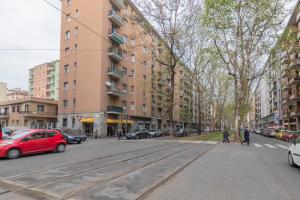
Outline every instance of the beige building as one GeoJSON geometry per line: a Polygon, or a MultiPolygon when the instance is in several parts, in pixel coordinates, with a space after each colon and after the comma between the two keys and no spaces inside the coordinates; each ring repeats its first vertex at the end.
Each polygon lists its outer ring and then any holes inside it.
{"type": "MultiPolygon", "coordinates": [[[[130,0],[90,0],[88,4],[82,1],[74,0],[62,0],[62,11],[68,15],[62,15],[61,42],[61,47],[64,51],[60,58],[60,77],[58,126],[80,129],[87,133],[98,133],[100,137],[110,136],[116,128],[128,129],[143,128],[152,129],[156,128],[161,129],[168,127],[168,114],[170,78],[166,72],[165,67],[155,61],[155,56],[162,56],[165,48],[161,47],[161,41],[156,32],[149,24],[130,0]],[[75,18],[98,33],[96,34],[74,20],[75,18]]],[[[187,69],[183,67],[176,73],[175,120],[180,127],[189,124],[194,124],[189,120],[197,121],[193,104],[196,93],[192,92],[193,81],[189,78],[187,69]]]]}
{"type": "Polygon", "coordinates": [[[15,130],[23,128],[40,128],[38,129],[52,128],[56,127],[58,107],[58,102],[56,101],[42,99],[30,97],[27,98],[9,101],[3,102],[0,103],[0,122],[3,126],[12,129],[10,130],[15,130]]]}
{"type": "Polygon", "coordinates": [[[8,89],[6,95],[6,101],[12,101],[20,99],[23,99],[29,97],[29,95],[28,91],[23,90],[20,88],[17,88],[13,89],[8,89]]]}
{"type": "Polygon", "coordinates": [[[59,61],[53,61],[55,62],[45,63],[37,66],[30,69],[29,72],[29,92],[31,97],[35,97],[39,98],[48,99],[58,100],[59,75],[59,61]]]}
{"type": "Polygon", "coordinates": [[[7,83],[1,82],[0,83],[0,102],[6,101],[7,86],[7,83]]]}

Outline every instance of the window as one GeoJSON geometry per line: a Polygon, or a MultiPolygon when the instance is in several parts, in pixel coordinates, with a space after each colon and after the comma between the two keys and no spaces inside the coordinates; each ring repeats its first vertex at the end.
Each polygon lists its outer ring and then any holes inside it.
{"type": "Polygon", "coordinates": [[[127,74],[127,68],[125,67],[123,67],[123,75],[126,76],[127,74]]]}
{"type": "Polygon", "coordinates": [[[47,132],[46,135],[46,137],[51,138],[51,137],[55,137],[56,133],[54,132],[47,132]]]}
{"type": "Polygon", "coordinates": [[[68,47],[66,48],[65,49],[65,54],[66,56],[70,55],[70,48],[68,47]]]}
{"type": "Polygon", "coordinates": [[[64,100],[63,104],[65,109],[66,108],[68,107],[68,100],[64,100]]]}
{"type": "Polygon", "coordinates": [[[123,35],[124,43],[125,44],[126,44],[128,39],[126,35],[123,35]]]}
{"type": "Polygon", "coordinates": [[[71,20],[71,16],[72,15],[68,14],[66,16],[66,22],[70,22],[71,20]]]}
{"type": "Polygon", "coordinates": [[[132,53],[131,58],[132,63],[135,63],[136,62],[135,58],[135,54],[134,56],[132,53]]]}
{"type": "Polygon", "coordinates": [[[147,47],[143,47],[143,52],[146,53],[147,53],[147,47]]]}
{"type": "Polygon", "coordinates": [[[74,97],[73,102],[73,108],[77,107],[76,106],[76,99],[74,97]]]}
{"type": "Polygon", "coordinates": [[[76,27],[74,32],[74,36],[77,37],[78,35],[78,31],[79,33],[78,27],[76,27]]]}
{"type": "Polygon", "coordinates": [[[67,127],[68,125],[68,121],[65,117],[63,120],[63,124],[62,125],[63,127],[67,127]]]}
{"type": "Polygon", "coordinates": [[[129,76],[130,77],[135,77],[135,71],[133,70],[131,70],[129,76]]]}
{"type": "Polygon", "coordinates": [[[127,88],[128,89],[126,84],[122,84],[123,86],[123,90],[127,92],[127,88]]]}
{"type": "Polygon", "coordinates": [[[70,35],[71,37],[70,32],[71,31],[67,31],[65,34],[65,40],[70,40],[70,35]]]}
{"type": "Polygon", "coordinates": [[[44,105],[37,105],[37,111],[40,112],[44,112],[44,105]]]}
{"type": "Polygon", "coordinates": [[[74,63],[74,69],[77,70],[77,64],[79,63],[75,62],[74,63]]]}
{"type": "Polygon", "coordinates": [[[131,102],[130,108],[131,110],[135,110],[135,106],[134,102],[131,102]]]}
{"type": "Polygon", "coordinates": [[[68,89],[68,82],[64,82],[64,91],[67,91],[68,89]]]}
{"type": "Polygon", "coordinates": [[[15,110],[15,106],[12,107],[12,111],[14,114],[15,110]]]}
{"type": "Polygon", "coordinates": [[[34,140],[43,138],[47,137],[45,135],[45,133],[38,132],[40,133],[36,133],[29,136],[28,137],[29,140],[34,140]]]}
{"type": "Polygon", "coordinates": [[[134,86],[131,86],[131,93],[134,93],[134,86]]]}
{"type": "Polygon", "coordinates": [[[143,76],[144,81],[146,81],[146,77],[147,78],[145,74],[143,76]]]}
{"type": "Polygon", "coordinates": [[[72,121],[72,128],[76,128],[75,127],[76,122],[75,124],[75,118],[73,116],[72,121]]]}
{"type": "Polygon", "coordinates": [[[131,46],[135,46],[135,39],[133,37],[131,40],[131,46]]]}
{"type": "Polygon", "coordinates": [[[67,74],[69,73],[70,69],[69,65],[65,65],[64,68],[64,73],[67,74]]]}
{"type": "Polygon", "coordinates": [[[143,104],[142,109],[143,112],[146,112],[147,110],[146,106],[147,105],[143,104]]]}
{"type": "Polygon", "coordinates": [[[143,61],[143,67],[147,68],[145,67],[147,67],[147,62],[145,61],[143,61]]]}
{"type": "Polygon", "coordinates": [[[75,13],[76,18],[78,18],[80,14],[79,11],[79,9],[76,9],[76,15],[75,13]]]}
{"type": "Polygon", "coordinates": [[[74,89],[76,89],[77,85],[77,81],[75,79],[73,82],[74,89]]]}
{"type": "Polygon", "coordinates": [[[67,5],[70,6],[72,1],[73,0],[67,0],[67,5]]]}
{"type": "Polygon", "coordinates": [[[74,46],[75,52],[77,52],[78,48],[78,44],[75,44],[75,48],[74,46]]]}
{"type": "Polygon", "coordinates": [[[20,112],[20,106],[18,104],[17,108],[17,112],[20,112]]]}
{"type": "Polygon", "coordinates": [[[143,91],[143,96],[146,97],[146,90],[143,91]]]}

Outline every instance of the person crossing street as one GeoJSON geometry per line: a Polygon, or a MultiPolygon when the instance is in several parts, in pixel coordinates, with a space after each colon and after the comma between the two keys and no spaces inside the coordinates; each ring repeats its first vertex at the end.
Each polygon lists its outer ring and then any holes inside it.
{"type": "Polygon", "coordinates": [[[241,142],[241,144],[247,143],[247,145],[250,145],[250,135],[248,130],[247,127],[244,129],[244,141],[241,142]]]}

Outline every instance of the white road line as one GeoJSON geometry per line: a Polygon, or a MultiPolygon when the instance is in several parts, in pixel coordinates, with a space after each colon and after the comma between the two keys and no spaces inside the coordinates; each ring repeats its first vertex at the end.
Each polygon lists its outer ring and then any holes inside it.
{"type": "Polygon", "coordinates": [[[278,148],[274,146],[269,144],[263,144],[269,148],[273,148],[271,149],[278,148]]]}
{"type": "Polygon", "coordinates": [[[284,149],[288,149],[289,148],[283,145],[277,144],[275,145],[284,149]]]}
{"type": "Polygon", "coordinates": [[[218,144],[218,142],[212,141],[208,141],[204,143],[209,144],[215,145],[213,144],[218,144]]]}
{"type": "Polygon", "coordinates": [[[257,143],[253,143],[254,146],[260,148],[264,147],[263,146],[257,143]]]}
{"type": "Polygon", "coordinates": [[[196,144],[200,144],[205,142],[203,141],[194,141],[191,143],[196,144]]]}

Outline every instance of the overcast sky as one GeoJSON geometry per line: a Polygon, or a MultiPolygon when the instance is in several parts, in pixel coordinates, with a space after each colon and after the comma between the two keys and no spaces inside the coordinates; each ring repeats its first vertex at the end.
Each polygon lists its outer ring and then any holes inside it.
{"type": "MultiPolygon", "coordinates": [[[[47,4],[42,0],[0,0],[0,21],[1,27],[0,32],[0,82],[7,82],[9,88],[20,87],[27,90],[28,84],[28,69],[39,64],[59,59],[59,51],[2,51],[1,49],[25,49],[23,48],[30,49],[59,49],[60,45],[60,13],[52,7],[47,4]]],[[[60,7],[60,0],[50,0],[48,1],[60,7]]]]}
{"type": "MultiPolygon", "coordinates": [[[[42,0],[0,0],[0,21],[1,27],[0,32],[0,81],[8,83],[8,88],[20,87],[27,90],[28,84],[28,69],[40,64],[58,59],[59,59],[59,51],[3,51],[2,49],[60,49],[60,12],[56,10],[42,0]]],[[[60,0],[47,0],[49,1],[59,7],[60,7],[60,0]]],[[[292,0],[295,2],[298,0],[292,0]]]]}

